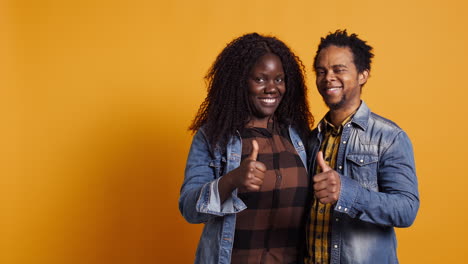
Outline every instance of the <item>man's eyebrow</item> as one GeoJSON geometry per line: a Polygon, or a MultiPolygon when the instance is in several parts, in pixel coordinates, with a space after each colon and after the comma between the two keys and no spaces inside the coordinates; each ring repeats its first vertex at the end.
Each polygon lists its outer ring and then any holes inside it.
{"type": "MultiPolygon", "coordinates": [[[[330,66],[333,68],[338,68],[342,67],[347,68],[347,66],[343,64],[337,64],[330,66]]],[[[317,69],[326,69],[326,67],[319,66],[317,66],[313,68],[317,69]]]]}

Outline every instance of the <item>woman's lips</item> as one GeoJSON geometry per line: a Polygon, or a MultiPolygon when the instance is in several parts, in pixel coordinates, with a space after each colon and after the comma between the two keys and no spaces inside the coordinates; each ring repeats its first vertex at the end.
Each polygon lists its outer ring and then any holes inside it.
{"type": "Polygon", "coordinates": [[[277,103],[278,99],[279,98],[258,98],[259,101],[264,105],[275,105],[277,103]]]}

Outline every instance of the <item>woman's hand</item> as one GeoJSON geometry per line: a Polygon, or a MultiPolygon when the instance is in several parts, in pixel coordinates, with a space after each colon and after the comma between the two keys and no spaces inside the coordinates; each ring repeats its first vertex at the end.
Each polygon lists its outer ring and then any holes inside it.
{"type": "Polygon", "coordinates": [[[254,191],[259,191],[263,183],[264,175],[267,169],[264,163],[257,161],[257,159],[259,148],[258,144],[256,140],[252,140],[252,151],[249,156],[244,159],[241,163],[239,167],[233,170],[227,174],[220,180],[219,185],[220,198],[223,202],[227,198],[234,189],[237,188],[241,190],[254,191]]]}
{"type": "Polygon", "coordinates": [[[234,175],[232,176],[234,185],[238,188],[243,190],[252,191],[259,191],[263,183],[264,175],[266,171],[266,166],[261,162],[257,161],[257,159],[259,148],[258,144],[256,140],[252,140],[252,151],[250,155],[242,161],[239,167],[232,171],[234,175]]]}

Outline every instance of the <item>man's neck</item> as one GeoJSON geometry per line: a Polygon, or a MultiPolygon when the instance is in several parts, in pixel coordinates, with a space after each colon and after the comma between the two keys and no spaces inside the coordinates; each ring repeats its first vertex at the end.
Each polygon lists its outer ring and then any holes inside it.
{"type": "Polygon", "coordinates": [[[327,119],[333,126],[338,127],[342,124],[345,119],[346,119],[351,115],[356,112],[357,108],[358,109],[360,105],[359,103],[357,106],[351,108],[339,109],[334,110],[330,109],[327,119]]]}

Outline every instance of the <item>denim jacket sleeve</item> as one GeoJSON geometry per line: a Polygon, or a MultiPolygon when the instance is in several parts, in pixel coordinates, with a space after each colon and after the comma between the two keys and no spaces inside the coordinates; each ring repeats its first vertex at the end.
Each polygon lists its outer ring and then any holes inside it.
{"type": "Polygon", "coordinates": [[[378,184],[378,191],[372,190],[365,188],[352,178],[341,175],[341,188],[340,197],[335,207],[336,211],[347,214],[353,218],[357,218],[363,221],[386,226],[403,227],[407,227],[412,224],[416,216],[419,206],[419,198],[412,145],[408,137],[404,131],[400,131],[396,136],[387,149],[383,150],[379,159],[377,172],[378,184]]]}
{"type": "Polygon", "coordinates": [[[179,202],[179,209],[186,220],[191,223],[203,223],[209,221],[211,218],[239,212],[246,208],[245,204],[237,197],[237,190],[234,190],[231,196],[221,204],[218,187],[218,183],[221,178],[221,173],[222,159],[220,154],[212,151],[209,143],[201,128],[194,136],[186,164],[184,181],[181,188],[179,202]]]}

